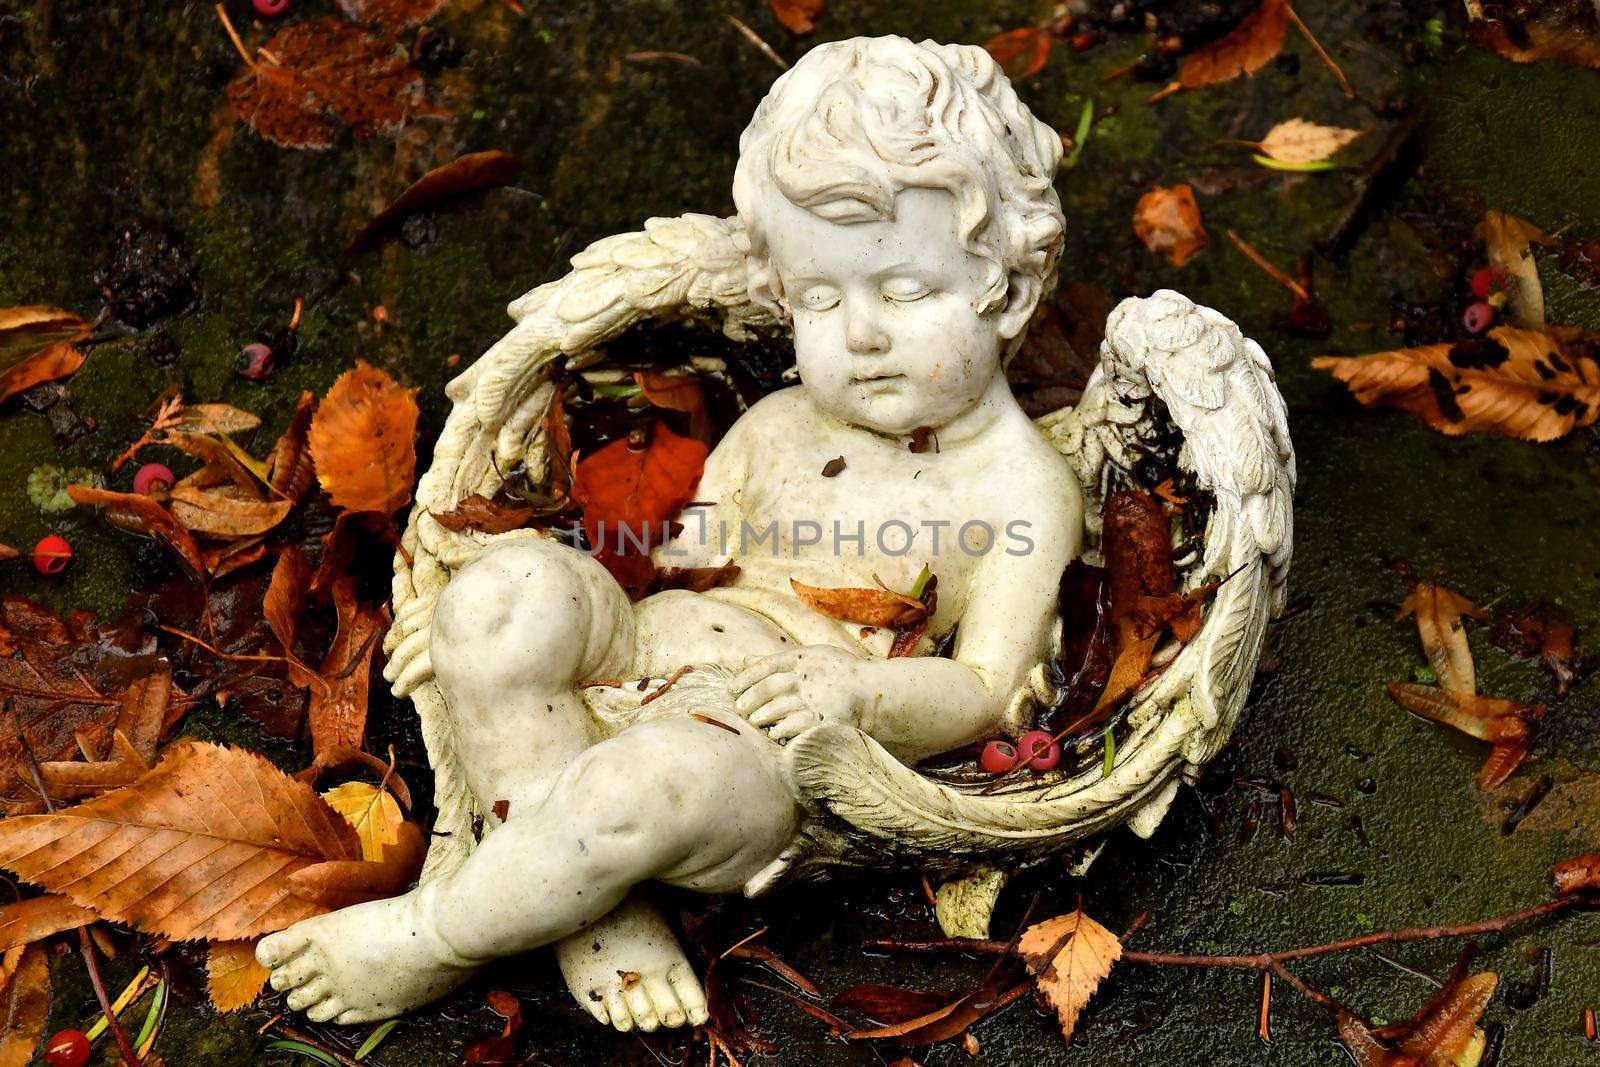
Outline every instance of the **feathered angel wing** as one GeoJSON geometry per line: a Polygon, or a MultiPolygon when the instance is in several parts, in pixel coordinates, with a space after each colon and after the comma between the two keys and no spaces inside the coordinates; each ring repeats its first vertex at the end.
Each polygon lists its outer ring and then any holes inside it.
{"type": "Polygon", "coordinates": [[[384,672],[397,696],[410,696],[418,709],[424,740],[435,777],[436,832],[424,873],[424,881],[456,868],[472,848],[476,806],[457,765],[447,711],[427,652],[434,604],[450,577],[484,546],[500,538],[540,536],[532,530],[492,536],[470,530],[452,533],[431,516],[451,511],[473,492],[492,496],[514,465],[524,463],[534,481],[542,480],[547,462],[542,418],[553,397],[552,373],[561,365],[581,366],[595,358],[595,349],[644,319],[677,320],[699,316],[717,322],[730,337],[743,338],[750,329],[774,325],[771,315],[748,298],[741,230],[735,220],[693,214],[648,220],[643,231],[603,238],[572,259],[572,272],[513,301],[508,309],[516,325],[446,388],[453,407],[436,446],[432,465],[418,482],[415,505],[394,563],[393,598],[395,620],[384,641],[389,660],[384,672]]]}
{"type": "MultiPolygon", "coordinates": [[[[1065,847],[1124,821],[1146,837],[1158,826],[1182,778],[1193,778],[1225,742],[1247,697],[1269,616],[1283,608],[1292,543],[1291,501],[1296,473],[1283,404],[1263,351],[1222,316],[1165,289],[1148,298],[1124,300],[1109,319],[1102,357],[1079,406],[1040,419],[1041,428],[1074,467],[1084,487],[1093,546],[1107,492],[1148,443],[1176,429],[1183,439],[1178,462],[1214,500],[1201,558],[1185,574],[1189,589],[1214,578],[1225,579],[1209,606],[1200,632],[1172,658],[1160,676],[1135,695],[1127,719],[1131,735],[1120,744],[1109,775],[1097,767],[1073,776],[1061,771],[990,790],[975,776],[936,780],[905,767],[859,730],[831,726],[813,730],[791,742],[788,751],[792,774],[813,810],[811,854],[786,857],[787,864],[879,862],[888,857],[948,869],[979,861],[1016,864],[1065,847]]],[[[791,871],[774,868],[765,879],[772,882],[791,871]]]]}

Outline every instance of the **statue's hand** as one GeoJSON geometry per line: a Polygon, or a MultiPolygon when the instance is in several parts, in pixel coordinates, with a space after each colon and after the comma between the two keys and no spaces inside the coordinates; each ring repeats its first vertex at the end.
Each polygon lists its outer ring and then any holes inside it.
{"type": "Polygon", "coordinates": [[[867,662],[833,646],[816,645],[767,656],[748,667],[732,679],[736,710],[752,724],[766,729],[773,740],[786,741],[813,727],[827,723],[858,725],[861,711],[865,707],[863,674],[867,662]]]}

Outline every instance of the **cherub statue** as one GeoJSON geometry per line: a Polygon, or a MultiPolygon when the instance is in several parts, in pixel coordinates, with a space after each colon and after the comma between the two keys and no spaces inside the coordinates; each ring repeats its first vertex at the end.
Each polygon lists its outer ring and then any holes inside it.
{"type": "Polygon", "coordinates": [[[422,885],[408,894],[307,920],[263,940],[257,954],[292,1009],[347,1024],[396,1016],[447,993],[488,960],[552,944],[571,993],[596,1019],[622,1030],[704,1023],[707,1003],[691,965],[644,888],[653,881],[710,893],[760,893],[793,875],[841,864],[917,863],[944,870],[1024,865],[1125,821],[1151,833],[1183,775],[1193,776],[1228,736],[1248,686],[1268,611],[1280,606],[1288,561],[1292,454],[1268,363],[1229,321],[1170,292],[1120,306],[1108,327],[1105,360],[1078,407],[1033,423],[1014,400],[1002,369],[1054,278],[1065,222],[1053,184],[1060,138],[1030,113],[983,49],[885,37],[819,45],[776,82],[743,136],[734,185],[737,219],[650,220],[645,233],[603,240],[574,259],[574,272],[511,305],[519,326],[451,385],[452,412],[397,559],[389,678],[421,711],[441,812],[422,885]],[[493,492],[514,463],[542,472],[552,370],[595,362],[597,345],[641,321],[711,315],[732,335],[791,324],[800,382],[751,406],[712,451],[679,535],[655,552],[673,566],[740,565],[736,581],[705,593],[664,591],[634,603],[591,556],[537,533],[452,533],[431,518],[474,492],[493,492]],[[1096,534],[1103,495],[1132,466],[1129,452],[1172,420],[1187,439],[1183,460],[1215,502],[1203,557],[1188,561],[1188,584],[1230,574],[1201,631],[1136,698],[1113,773],[1071,765],[983,792],[971,776],[929,777],[912,768],[918,759],[1029,726],[1034,709],[1055,695],[1048,666],[1060,640],[1056,590],[1064,568],[1096,534]],[[937,610],[910,655],[888,656],[893,634],[818,614],[790,586],[910,588],[924,566],[938,578],[937,610]],[[647,686],[583,687],[606,678],[656,680],[647,686]]]}

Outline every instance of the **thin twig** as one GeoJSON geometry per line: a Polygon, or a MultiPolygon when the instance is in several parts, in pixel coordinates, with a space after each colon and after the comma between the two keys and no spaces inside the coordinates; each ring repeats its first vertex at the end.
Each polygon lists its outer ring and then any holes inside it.
{"type": "Polygon", "coordinates": [[[745,23],[733,15],[724,14],[724,18],[743,36],[754,45],[781,70],[788,70],[790,65],[745,23]]]}
{"type": "Polygon", "coordinates": [[[665,679],[661,686],[652,691],[641,700],[640,707],[648,704],[664,694],[686,674],[694,670],[693,666],[687,665],[680,668],[669,677],[665,679]]]}
{"type": "Polygon", "coordinates": [[[223,4],[219,2],[215,6],[215,10],[233,44],[247,65],[253,72],[256,68],[256,64],[244,45],[229,18],[223,4]]]}
{"type": "MultiPolygon", "coordinates": [[[[115,1038],[124,1061],[131,1067],[142,1067],[141,1062],[112,1008],[99,972],[95,950],[85,926],[77,929],[81,950],[94,992],[115,1038]]],[[[47,812],[53,814],[55,808],[42,779],[37,760],[12,699],[7,698],[4,707],[11,717],[18,736],[26,767],[39,792],[47,812]]]]}
{"type": "Polygon", "coordinates": [[[1286,982],[1299,993],[1333,1013],[1343,1010],[1343,1006],[1337,1001],[1311,987],[1285,968],[1281,962],[1273,961],[1270,966],[1270,973],[1275,974],[1286,982]]]}
{"type": "Polygon", "coordinates": [[[1302,285],[1275,266],[1261,253],[1230,228],[1225,232],[1235,247],[1270,277],[1289,290],[1302,301],[1310,301],[1310,295],[1302,285]]]}
{"type": "MultiPolygon", "coordinates": [[[[230,661],[283,663],[291,666],[294,662],[287,657],[280,656],[249,654],[232,654],[223,652],[201,639],[178,628],[163,624],[158,624],[159,629],[194,643],[209,653],[221,659],[230,661]]],[[[331,693],[331,686],[318,676],[307,671],[308,675],[314,679],[322,687],[324,695],[331,693]]]]}
{"type": "Polygon", "coordinates": [[[1316,37],[1290,4],[1285,4],[1287,14],[1297,28],[1308,40],[1321,60],[1333,74],[1346,96],[1353,100],[1359,98],[1338,64],[1323,47],[1316,37]]]}
{"type": "Polygon", "coordinates": [[[694,56],[679,52],[647,50],[627,53],[623,57],[624,61],[635,62],[647,62],[662,61],[673,62],[693,66],[701,66],[703,62],[694,56]]]}

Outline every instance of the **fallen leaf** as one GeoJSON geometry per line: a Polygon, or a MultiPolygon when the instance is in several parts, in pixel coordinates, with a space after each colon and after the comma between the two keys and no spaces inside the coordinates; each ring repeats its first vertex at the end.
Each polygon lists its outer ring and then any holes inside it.
{"type": "Polygon", "coordinates": [[[834,998],[830,1005],[833,1009],[854,1011],[882,1025],[897,1025],[924,1016],[951,1005],[960,998],[960,994],[922,991],[887,985],[861,983],[849,987],[834,998]]]}
{"type": "Polygon", "coordinates": [[[229,541],[202,549],[202,560],[213,581],[223,577],[264,557],[268,549],[262,536],[229,541]]]}
{"type": "Polygon", "coordinates": [[[1545,326],[1545,303],[1541,283],[1531,251],[1531,244],[1547,244],[1552,239],[1546,232],[1522,219],[1508,213],[1487,210],[1477,231],[1484,242],[1489,266],[1500,271],[1506,280],[1507,292],[1506,317],[1514,325],[1534,330],[1545,326]]]}
{"type": "Polygon", "coordinates": [[[344,15],[352,21],[368,24],[392,34],[424,22],[446,6],[449,0],[337,0],[338,6],[344,15]]]}
{"type": "Polygon", "coordinates": [[[176,940],[235,940],[278,930],[328,908],[292,889],[294,876],[338,862],[361,863],[357,833],[309,787],[283,774],[261,757],[247,751],[203,743],[190,743],[175,747],[157,767],[131,786],[51,814],[8,818],[0,822],[0,863],[23,879],[60,892],[104,918],[176,940]]]}
{"type": "Polygon", "coordinates": [[[741,572],[740,565],[730,562],[719,566],[682,568],[672,567],[661,568],[650,591],[657,592],[669,589],[686,589],[693,592],[706,592],[714,588],[732,584],[741,572]]]}
{"type": "Polygon", "coordinates": [[[1032,984],[1023,982],[1005,990],[986,983],[946,1005],[919,1016],[891,1025],[871,1030],[849,1032],[844,1036],[850,1040],[868,1040],[893,1039],[898,1044],[909,1047],[930,1045],[957,1037],[981,1019],[1005,1006],[1026,993],[1032,984]]]}
{"type": "Polygon", "coordinates": [[[1468,950],[1445,983],[1413,1018],[1399,1024],[1373,1029],[1352,1013],[1341,1010],[1338,1015],[1339,1037],[1360,1067],[1470,1067],[1477,1064],[1483,1050],[1484,1035],[1477,1025],[1497,986],[1497,976],[1489,972],[1467,976],[1468,950]]]}
{"type": "Polygon", "coordinates": [[[491,1009],[505,1020],[502,1033],[470,1043],[464,1052],[464,1062],[468,1065],[508,1064],[514,1062],[517,1037],[525,1024],[520,1002],[514,995],[502,990],[490,990],[487,995],[487,1003],[491,1009]]]}
{"type": "Polygon", "coordinates": [[[1184,59],[1179,70],[1179,82],[1184,89],[1198,88],[1231,80],[1255,72],[1274,59],[1285,42],[1289,21],[1288,0],[1263,0],[1260,4],[1229,33],[1196,50],[1184,59]]]}
{"type": "Polygon", "coordinates": [[[263,615],[287,658],[292,680],[298,685],[311,686],[314,673],[298,657],[294,650],[300,620],[304,612],[311,576],[310,565],[299,546],[288,545],[281,550],[263,601],[263,615]]]}
{"type": "Polygon", "coordinates": [[[168,430],[160,442],[201,459],[209,470],[195,473],[180,480],[176,486],[205,488],[228,483],[248,494],[250,498],[259,501],[262,497],[262,487],[267,482],[265,468],[251,458],[247,464],[244,460],[249,455],[241,451],[226,438],[213,437],[206,434],[168,430]]]}
{"type": "Polygon", "coordinates": [[[1585,2],[1509,4],[1493,4],[1494,18],[1487,17],[1481,0],[1467,0],[1468,30],[1475,39],[1505,58],[1521,64],[1550,59],[1600,70],[1600,37],[1594,31],[1592,9],[1585,2]]]}
{"type": "Polygon", "coordinates": [[[1134,232],[1149,250],[1163,256],[1175,267],[1180,267],[1206,244],[1208,240],[1192,190],[1187,183],[1168,188],[1158,188],[1144,194],[1135,205],[1133,224],[1134,232]]]}
{"type": "Polygon", "coordinates": [[[318,672],[322,685],[312,687],[309,718],[314,752],[320,752],[338,748],[360,748],[364,736],[368,710],[372,658],[380,642],[386,623],[384,611],[360,604],[355,595],[356,578],[348,576],[336,583],[332,590],[338,621],[337,634],[318,672]]]}
{"type": "Polygon", "coordinates": [[[1451,344],[1437,344],[1354,357],[1321,356],[1312,360],[1312,367],[1332,372],[1363,405],[1393,407],[1408,412],[1432,428],[1451,436],[1481,431],[1538,442],[1553,441],[1576,428],[1593,424],[1600,413],[1600,367],[1595,360],[1600,336],[1572,328],[1554,327],[1542,332],[1503,326],[1492,329],[1487,337],[1451,344]]]}
{"type": "Polygon", "coordinates": [[[1496,789],[1513,773],[1531,747],[1534,725],[1547,711],[1543,704],[1525,703],[1477,695],[1452,693],[1440,688],[1421,684],[1392,682],[1387,686],[1391,698],[1405,709],[1425,718],[1450,726],[1477,739],[1491,742],[1493,748],[1480,773],[1478,787],[1485,790],[1496,789]]]}
{"type": "Polygon", "coordinates": [[[397,800],[386,790],[362,781],[350,781],[321,794],[327,804],[347,820],[358,834],[363,858],[375,862],[382,862],[386,849],[398,844],[401,824],[405,821],[397,800]]]}
{"type": "Polygon", "coordinates": [[[1300,118],[1292,118],[1276,124],[1259,143],[1260,152],[1283,163],[1301,164],[1319,162],[1329,158],[1361,135],[1365,131],[1320,125],[1300,118]]]}
{"type": "Polygon", "coordinates": [[[73,346],[90,337],[93,327],[82,317],[60,309],[44,306],[0,307],[0,405],[17,393],[42,383],[68,377],[80,368],[87,356],[73,346]]]}
{"type": "Polygon", "coordinates": [[[225,435],[253,430],[260,425],[259,416],[224,403],[197,403],[184,405],[181,410],[181,418],[176,429],[186,433],[201,434],[220,434],[225,435]]]}
{"type": "Polygon", "coordinates": [[[0,907],[0,952],[8,952],[18,946],[30,944],[63,931],[77,928],[99,920],[95,913],[78,905],[65,896],[48,894],[0,907]]]}
{"type": "MultiPolygon", "coordinates": [[[[71,799],[129,785],[150,770],[150,763],[120,729],[113,733],[113,747],[109,758],[99,761],[46,761],[38,764],[39,774],[53,800],[71,799]]],[[[85,747],[85,740],[80,740],[80,747],[85,747]]]]}
{"type": "Polygon", "coordinates": [[[881,585],[876,588],[834,588],[816,587],[791,579],[790,584],[797,597],[813,610],[833,618],[868,626],[894,628],[912,625],[925,619],[928,614],[927,606],[917,598],[892,591],[881,585]]]}
{"type": "Polygon", "coordinates": [[[307,440],[320,484],[336,506],[351,511],[368,511],[391,514],[411,500],[416,460],[414,437],[419,414],[414,391],[402,388],[385,372],[362,361],[337,379],[313,415],[307,440]]]}
{"type": "Polygon", "coordinates": [[[220,1012],[227,1013],[249,1006],[264,989],[271,972],[257,962],[255,955],[257,939],[214,941],[208,946],[207,967],[207,993],[214,1008],[220,1012]]]}
{"type": "Polygon", "coordinates": [[[315,405],[313,394],[303,390],[289,425],[277,440],[266,461],[269,487],[279,496],[298,502],[310,487],[315,476],[314,465],[307,440],[315,405]]]}
{"type": "Polygon", "coordinates": [[[689,420],[690,437],[709,442],[712,435],[711,422],[704,391],[696,374],[669,374],[653,371],[641,371],[634,374],[634,378],[646,400],[658,407],[687,413],[689,420]]]}
{"type": "Polygon", "coordinates": [[[1048,26],[1030,26],[1004,32],[990,39],[984,47],[1012,80],[1030,77],[1040,72],[1046,66],[1052,45],[1052,36],[1048,26]]]}
{"type": "Polygon", "coordinates": [[[1122,945],[1116,936],[1085,913],[1080,905],[1076,911],[1032,926],[1025,930],[1018,945],[1030,972],[1035,975],[1040,992],[1057,1011],[1064,1038],[1071,1040],[1081,1012],[1122,954],[1122,945]]]}
{"type": "MultiPolygon", "coordinates": [[[[377,246],[397,233],[406,219],[420,212],[437,208],[454,199],[479,191],[508,183],[521,170],[521,159],[514,154],[501,151],[484,151],[466,154],[425,174],[370,220],[341,253],[341,262],[346,263],[356,255],[377,246]]],[[[339,0],[348,9],[354,0],[339,0]]]]}
{"type": "Polygon", "coordinates": [[[258,500],[230,485],[211,489],[199,489],[179,484],[169,493],[172,516],[189,531],[217,538],[235,539],[266,533],[274,528],[286,518],[295,505],[293,500],[258,500]]]}
{"type": "Polygon", "coordinates": [[[485,533],[496,534],[525,527],[537,511],[536,505],[524,502],[500,504],[479,494],[473,494],[463,500],[450,512],[430,513],[434,520],[447,529],[457,532],[471,528],[485,533]]]}
{"type": "Polygon", "coordinates": [[[206,570],[205,562],[192,534],[152,498],[140,494],[115,492],[82,485],[69,485],[66,492],[75,503],[106,507],[105,518],[114,525],[130,532],[150,537],[170,549],[187,570],[189,579],[202,583],[206,570]]]}
{"type": "Polygon", "coordinates": [[[31,1062],[42,1040],[49,1013],[51,994],[47,956],[42,946],[36,945],[14,947],[0,959],[0,1014],[0,1067],[24,1067],[31,1062]]]}
{"type": "Polygon", "coordinates": [[[659,421],[651,427],[648,446],[635,450],[627,439],[614,441],[593,455],[574,462],[572,498],[582,506],[585,531],[600,560],[626,588],[637,590],[647,586],[655,571],[646,554],[651,546],[663,540],[665,522],[676,514],[690,498],[702,472],[708,448],[702,441],[676,435],[659,421]]]}
{"type": "Polygon", "coordinates": [[[1486,614],[1469,600],[1437,584],[1422,582],[1416,585],[1396,615],[1396,622],[1415,613],[1422,649],[1442,688],[1450,693],[1469,696],[1476,693],[1475,670],[1462,619],[1463,615],[1481,620],[1486,614]]]}
{"type": "Polygon", "coordinates": [[[1547,602],[1541,602],[1508,610],[1497,609],[1493,626],[1493,640],[1497,646],[1520,659],[1529,660],[1538,659],[1553,675],[1557,697],[1564,697],[1579,674],[1589,667],[1586,657],[1577,649],[1575,625],[1571,616],[1563,609],[1547,602]]]}
{"type": "Polygon", "coordinates": [[[1570,857],[1555,864],[1552,870],[1552,876],[1559,893],[1563,895],[1600,888],[1600,852],[1589,852],[1570,857]]]}
{"type": "Polygon", "coordinates": [[[333,860],[296,870],[285,879],[285,886],[299,897],[326,910],[336,910],[366,901],[398,895],[411,887],[420,872],[427,847],[426,840],[414,822],[403,822],[398,826],[398,844],[386,849],[382,862],[333,860]]]}
{"type": "Polygon", "coordinates": [[[276,58],[276,64],[264,58],[242,69],[227,86],[226,97],[235,115],[269,140],[289,148],[326,148],[333,144],[345,126],[360,140],[394,132],[418,118],[448,116],[448,112],[426,99],[423,77],[390,39],[331,16],[291,23],[276,33],[260,50],[276,58]]]}
{"type": "Polygon", "coordinates": [[[797,37],[809,35],[814,29],[814,20],[819,16],[824,5],[824,0],[769,0],[772,12],[779,22],[793,35],[797,37]]]}
{"type": "Polygon", "coordinates": [[[1086,716],[1094,709],[1107,685],[1116,657],[1117,629],[1112,622],[1104,568],[1091,566],[1076,558],[1065,570],[1059,588],[1058,603],[1064,630],[1058,660],[1066,684],[1061,698],[1053,704],[1042,728],[1053,735],[1074,727],[1093,725],[1086,716]]]}

